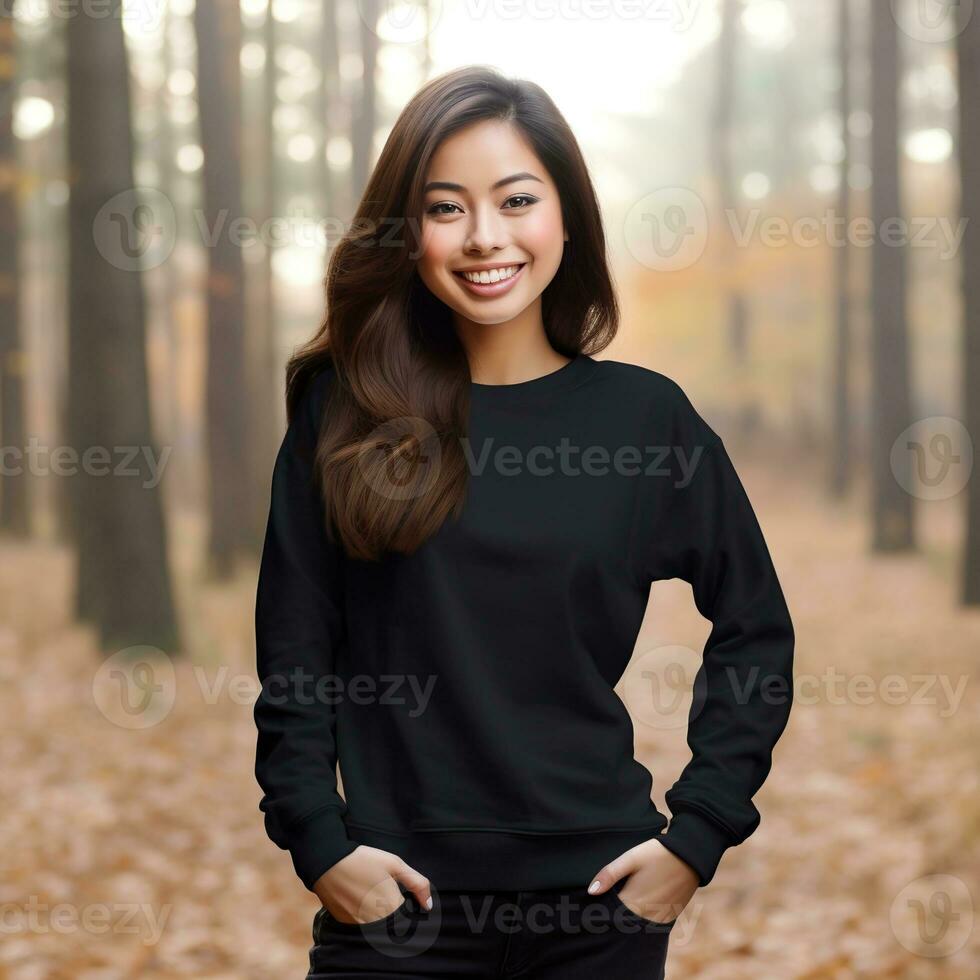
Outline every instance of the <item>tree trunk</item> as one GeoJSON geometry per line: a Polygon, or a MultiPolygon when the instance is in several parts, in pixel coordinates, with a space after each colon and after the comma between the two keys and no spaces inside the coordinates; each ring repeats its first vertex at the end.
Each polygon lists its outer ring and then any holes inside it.
{"type": "Polygon", "coordinates": [[[363,69],[360,97],[353,116],[352,149],[352,191],[355,201],[359,201],[365,189],[372,161],[373,140],[376,121],[376,94],[375,73],[379,41],[374,29],[379,11],[378,0],[364,0],[360,3],[361,19],[359,20],[363,69]]]}
{"type": "Polygon", "coordinates": [[[140,263],[146,244],[142,229],[157,225],[133,191],[129,80],[119,0],[115,0],[107,17],[69,17],[67,28],[68,147],[71,182],[69,213],[69,320],[68,423],[69,445],[79,457],[71,478],[72,531],[77,550],[77,611],[80,619],[94,623],[106,651],[144,643],[173,653],[179,645],[170,581],[160,484],[155,484],[147,460],[165,460],[152,442],[147,374],[144,302],[140,263]]]}
{"type": "MultiPolygon", "coordinates": [[[[980,431],[980,282],[976,272],[980,267],[980,114],[977,107],[977,94],[980,90],[980,16],[966,4],[959,9],[962,22],[957,41],[959,69],[959,160],[961,191],[960,215],[966,219],[961,261],[961,286],[963,298],[963,359],[964,425],[975,441],[980,431]]],[[[964,557],[963,600],[967,605],[980,605],[980,481],[976,476],[977,459],[974,455],[974,478],[968,480],[966,490],[967,506],[964,557]]]]}
{"type": "Polygon", "coordinates": [[[871,144],[872,175],[871,216],[876,233],[872,249],[872,348],[871,352],[872,400],[871,467],[873,550],[886,552],[912,548],[914,543],[913,512],[911,493],[911,454],[906,451],[892,453],[892,445],[911,422],[906,305],[905,245],[882,240],[889,223],[901,218],[898,112],[900,70],[897,25],[888,3],[873,3],[871,31],[871,98],[873,121],[871,144]]]}
{"type": "MultiPolygon", "coordinates": [[[[269,482],[284,424],[283,394],[285,385],[279,374],[277,342],[279,322],[273,266],[275,244],[270,234],[263,243],[264,256],[261,268],[260,300],[261,308],[257,316],[251,318],[250,327],[248,424],[250,435],[250,481],[254,491],[250,496],[249,549],[257,554],[261,551],[268,515],[268,496],[269,482]]],[[[266,228],[278,212],[278,175],[275,132],[273,121],[277,102],[276,87],[279,76],[276,63],[277,38],[276,23],[269,3],[264,24],[265,65],[263,77],[262,130],[262,171],[260,215],[266,228]]]]}
{"type": "MultiPolygon", "coordinates": [[[[729,230],[729,214],[735,215],[738,197],[732,155],[732,136],[734,125],[734,99],[737,75],[735,61],[740,0],[722,0],[722,23],[718,46],[718,71],[712,143],[721,227],[729,230]]],[[[738,260],[736,243],[726,235],[723,250],[724,278],[728,280],[725,296],[728,346],[732,361],[738,428],[744,433],[751,424],[752,412],[747,388],[748,334],[748,314],[746,302],[735,276],[738,260]]]]}
{"type": "Polygon", "coordinates": [[[240,13],[238,0],[217,0],[196,3],[194,16],[197,44],[198,87],[201,143],[204,154],[204,225],[216,239],[207,248],[209,270],[207,294],[208,341],[207,391],[206,395],[210,576],[225,579],[233,574],[235,559],[248,548],[250,507],[246,396],[244,273],[240,245],[233,236],[234,221],[242,217],[240,134],[240,58],[241,36],[240,13]]]}
{"type": "Polygon", "coordinates": [[[321,5],[320,48],[321,82],[317,95],[318,122],[320,126],[320,142],[316,171],[321,217],[329,216],[334,203],[331,171],[327,159],[327,147],[333,129],[335,117],[334,107],[336,98],[339,72],[339,60],[337,42],[336,0],[323,0],[321,5]]]}
{"type": "MultiPolygon", "coordinates": [[[[182,284],[175,262],[167,261],[158,270],[161,293],[159,305],[165,334],[169,376],[165,402],[167,417],[166,427],[173,445],[180,445],[182,434],[179,378],[183,367],[178,314],[182,284]]],[[[177,201],[177,175],[174,158],[175,144],[172,120],[172,103],[168,83],[174,68],[172,32],[174,15],[169,4],[163,13],[162,61],[163,65],[163,80],[157,92],[160,189],[170,200],[177,201]]],[[[191,475],[184,472],[187,463],[183,453],[177,452],[172,462],[172,471],[179,485],[185,485],[191,475]]]]}
{"type": "MultiPolygon", "coordinates": [[[[832,495],[839,498],[845,495],[849,486],[851,473],[850,444],[851,417],[850,390],[851,322],[849,269],[851,256],[846,233],[835,251],[836,331],[832,381],[832,408],[833,414],[830,487],[832,495]]],[[[838,53],[840,68],[839,110],[843,151],[840,167],[837,214],[846,232],[850,216],[850,201],[848,177],[850,161],[850,145],[848,122],[851,109],[850,100],[850,43],[849,0],[838,0],[838,53]]]]}
{"type": "MultiPolygon", "coordinates": [[[[21,338],[20,303],[18,190],[21,174],[18,164],[12,124],[16,67],[16,44],[13,12],[14,0],[0,0],[0,446],[26,450],[25,400],[26,355],[21,338]]],[[[0,527],[9,534],[24,537],[29,533],[28,483],[29,473],[22,459],[8,463],[16,471],[0,475],[0,527]]]]}

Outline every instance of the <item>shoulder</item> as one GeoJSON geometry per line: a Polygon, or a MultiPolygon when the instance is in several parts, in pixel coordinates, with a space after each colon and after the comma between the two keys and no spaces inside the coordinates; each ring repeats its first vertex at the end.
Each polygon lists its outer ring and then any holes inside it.
{"type": "Polygon", "coordinates": [[[605,358],[596,360],[598,375],[623,387],[635,396],[655,399],[667,404],[686,397],[679,384],[667,375],[647,367],[630,363],[605,358]]]}
{"type": "Polygon", "coordinates": [[[337,384],[337,371],[332,359],[326,358],[314,367],[305,372],[305,379],[301,381],[296,403],[297,407],[297,416],[318,426],[323,417],[330,394],[337,384]]]}
{"type": "Polygon", "coordinates": [[[692,441],[713,443],[721,441],[702,416],[686,392],[677,381],[665,374],[643,366],[609,359],[597,360],[597,375],[608,383],[608,391],[630,406],[630,412],[641,417],[648,430],[682,442],[692,441]]]}
{"type": "Polygon", "coordinates": [[[335,385],[337,376],[336,368],[332,361],[328,360],[317,367],[307,383],[307,398],[316,407],[322,409],[331,391],[335,385]]]}
{"type": "Polygon", "coordinates": [[[326,361],[301,372],[294,382],[296,387],[292,397],[292,410],[289,414],[287,435],[298,452],[311,458],[315,452],[328,408],[329,397],[336,384],[336,372],[332,362],[326,361]]]}

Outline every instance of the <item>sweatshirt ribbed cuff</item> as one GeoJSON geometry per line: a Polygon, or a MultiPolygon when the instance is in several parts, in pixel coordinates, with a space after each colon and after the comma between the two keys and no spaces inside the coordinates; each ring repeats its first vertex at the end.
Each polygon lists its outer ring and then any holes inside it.
{"type": "Polygon", "coordinates": [[[308,890],[312,891],[317,880],[331,867],[354,850],[359,845],[348,838],[346,827],[337,808],[329,807],[318,811],[298,824],[290,834],[289,850],[296,873],[308,890]]]}
{"type": "Polygon", "coordinates": [[[724,851],[733,844],[730,836],[715,823],[690,810],[683,810],[673,816],[666,831],[658,838],[665,847],[689,865],[697,874],[702,887],[707,885],[713,877],[724,851]]]}

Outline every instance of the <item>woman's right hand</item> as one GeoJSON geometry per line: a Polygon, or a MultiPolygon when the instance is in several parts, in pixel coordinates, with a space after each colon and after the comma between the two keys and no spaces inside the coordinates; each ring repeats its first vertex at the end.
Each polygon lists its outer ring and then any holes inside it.
{"type": "Polygon", "coordinates": [[[421,907],[428,910],[431,904],[430,883],[428,879],[404,862],[397,854],[365,845],[358,845],[355,850],[336,863],[315,882],[313,890],[331,915],[341,922],[362,924],[382,919],[394,912],[405,900],[397,885],[399,881],[416,896],[421,907]]]}

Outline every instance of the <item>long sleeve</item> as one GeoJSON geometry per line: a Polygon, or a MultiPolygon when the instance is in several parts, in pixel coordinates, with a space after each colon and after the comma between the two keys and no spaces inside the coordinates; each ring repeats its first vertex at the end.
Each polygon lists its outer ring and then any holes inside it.
{"type": "Polygon", "coordinates": [[[760,814],[751,800],[771,770],[772,751],[788,721],[793,695],[794,628],[762,531],[723,443],[683,396],[673,430],[670,475],[657,479],[655,504],[648,512],[643,538],[643,573],[648,581],[678,577],[690,583],[697,608],[712,624],[695,681],[686,737],[693,756],[664,798],[673,817],[660,842],[697,871],[702,887],[710,882],[725,850],[744,841],[760,824],[760,814]]]}
{"type": "Polygon", "coordinates": [[[277,846],[290,852],[295,871],[309,890],[326,870],[358,846],[348,838],[343,818],[347,807],[337,788],[334,696],[337,688],[325,679],[334,673],[337,650],[344,640],[341,554],[326,534],[324,510],[314,477],[313,459],[328,377],[324,371],[308,384],[277,455],[272,478],[271,501],[257,585],[255,616],[257,671],[261,689],[253,710],[258,733],[254,774],[264,794],[258,808],[265,814],[266,833],[277,846]]]}

